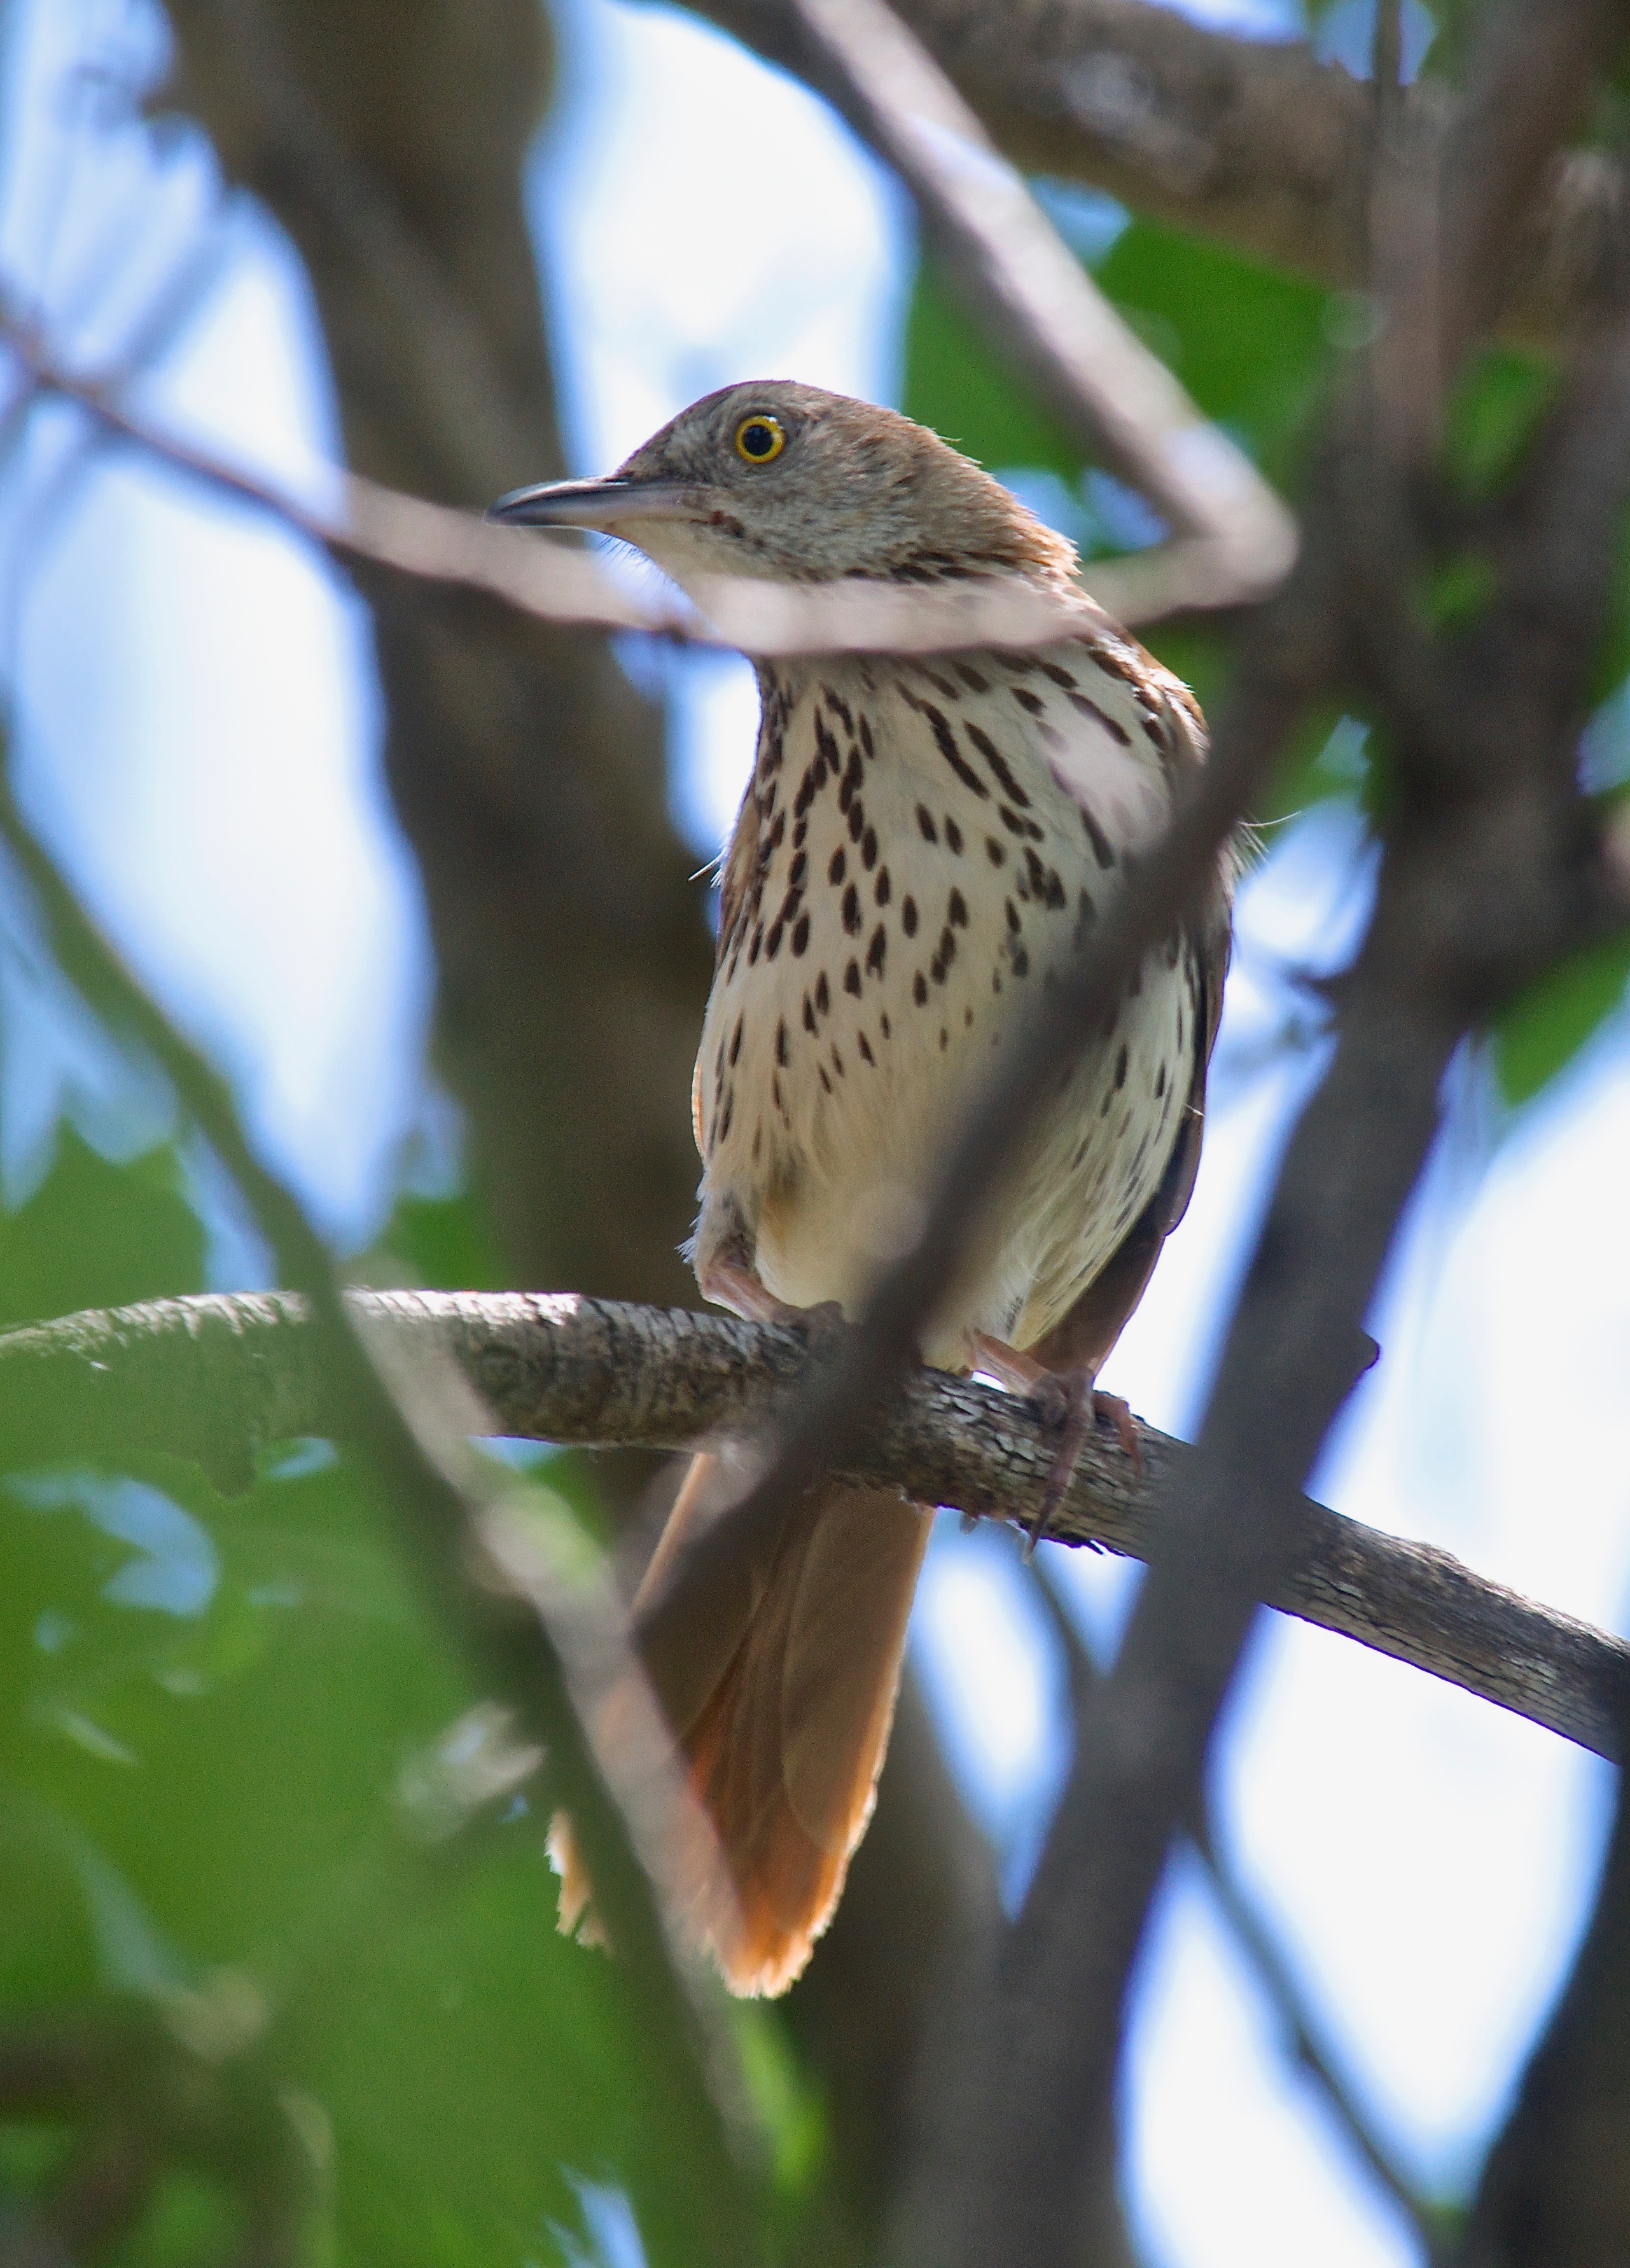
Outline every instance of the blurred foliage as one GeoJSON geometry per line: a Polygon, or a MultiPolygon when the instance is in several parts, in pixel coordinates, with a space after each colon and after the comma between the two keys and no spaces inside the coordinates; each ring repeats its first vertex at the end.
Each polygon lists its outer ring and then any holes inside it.
{"type": "MultiPolygon", "coordinates": [[[[0,2030],[77,2008],[115,2036],[130,2005],[151,2011],[163,2037],[180,2011],[247,2008],[239,2050],[218,2056],[220,2088],[260,2103],[305,2183],[303,2259],[506,2268],[554,2261],[626,2266],[637,2225],[660,2230],[685,2165],[643,2074],[639,2017],[616,1963],[558,1935],[542,1810],[517,1798],[505,1815],[436,1844],[411,1830],[403,1773],[477,1698],[403,1576],[389,1518],[363,1464],[321,1442],[295,1443],[262,1460],[247,1494],[223,1499],[197,1469],[176,1461],[16,1471],[0,1436],[0,2030]]],[[[0,1300],[7,1320],[200,1288],[208,1241],[169,1148],[117,1163],[63,1124],[50,1172],[0,1225],[0,1300]]],[[[244,2206],[217,2165],[183,2152],[108,2259],[152,2268],[229,2257],[244,2206]]],[[[775,2190],[792,2201],[819,2176],[824,2127],[773,2016],[760,2011],[749,2074],[775,2190]]],[[[426,1278],[467,1283],[483,1267],[480,1218],[466,1200],[406,1203],[381,1241],[426,1278]]],[[[0,2117],[0,2226],[55,2182],[84,2143],[73,2119],[0,2117]]],[[[217,2085],[207,2056],[194,2079],[217,2085]]]]}
{"type": "MultiPolygon", "coordinates": [[[[439,1845],[411,1831],[403,1774],[477,1698],[402,1572],[390,1520],[361,1463],[318,1442],[286,1445],[230,1500],[179,1462],[20,1471],[0,1436],[0,2029],[77,2007],[117,2033],[135,2007],[159,2028],[213,2027],[215,2066],[252,2072],[306,2188],[314,2259],[460,2268],[593,2262],[624,2268],[638,2250],[629,2224],[660,2228],[685,2169],[643,2073],[639,2021],[616,1963],[559,1937],[538,1808],[527,1801],[439,1845]]],[[[1095,269],[1105,290],[1210,415],[1293,497],[1321,388],[1366,327],[1364,305],[1137,219],[1108,226],[1095,269]]],[[[0,1219],[0,1324],[202,1288],[210,1238],[173,1144],[118,1160],[63,1122],[48,1172],[0,1219]]],[[[1123,492],[1085,468],[1068,438],[925,267],[906,322],[905,408],[1004,476],[1042,475],[1088,556],[1147,538],[1123,492]]],[[[827,2120],[775,2010],[744,2007],[734,2016],[779,2233],[789,2243],[823,2175],[827,2120]]],[[[1624,995],[1630,946],[1581,955],[1534,988],[1500,1020],[1493,1054],[1504,1094],[1521,1102],[1555,1077],[1624,995]]],[[[1455,394],[1446,468],[1456,496],[1472,507],[1511,478],[1553,392],[1544,359],[1501,349],[1481,357],[1455,394]]],[[[506,1274],[476,1197],[404,1197],[368,1256],[366,1273],[435,1286],[499,1287],[506,1274]]],[[[230,2251],[240,2206],[206,2158],[169,2167],[112,2257],[129,2268],[171,2268],[230,2251]]],[[[1384,799],[1386,755],[1359,718],[1308,718],[1260,816],[1273,819],[1330,795],[1384,799]]],[[[83,2139],[58,2105],[0,2121],[0,2220],[51,2187],[83,2139]]],[[[1216,630],[1180,622],[1151,631],[1150,644],[1213,707],[1225,688],[1225,644],[1216,630]]],[[[1451,556],[1424,597],[1440,624],[1464,618],[1486,593],[1486,563],[1474,553],[1451,556]]],[[[1611,790],[1630,772],[1623,703],[1603,712],[1597,784],[1611,790]]],[[[1630,673],[1630,565],[1600,677],[1603,701],[1630,673]]],[[[586,1461],[555,1458],[548,1481],[594,1526],[586,1461]]],[[[1449,52],[1464,9],[1449,9],[1439,49],[1449,52]]],[[[26,1038],[5,1033],[4,1075],[26,1038]]]]}
{"type": "Polygon", "coordinates": [[[1523,994],[1497,1020],[1494,1035],[1494,1059],[1501,1094],[1513,1105],[1529,1100],[1561,1071],[1622,1001],[1630,975],[1630,940],[1616,938],[1567,960],[1523,994]]]}

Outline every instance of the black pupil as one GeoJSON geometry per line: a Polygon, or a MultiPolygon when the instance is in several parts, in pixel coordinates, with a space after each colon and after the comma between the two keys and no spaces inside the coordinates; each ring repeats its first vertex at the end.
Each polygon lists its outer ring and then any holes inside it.
{"type": "Polygon", "coordinates": [[[744,426],[741,445],[749,456],[762,459],[772,453],[776,446],[776,435],[773,428],[764,422],[757,420],[744,426]]]}

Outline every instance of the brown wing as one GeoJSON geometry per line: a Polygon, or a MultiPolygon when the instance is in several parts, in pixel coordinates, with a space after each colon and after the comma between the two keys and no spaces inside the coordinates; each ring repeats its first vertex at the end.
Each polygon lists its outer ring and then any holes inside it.
{"type": "Polygon", "coordinates": [[[1110,1353],[1144,1293],[1166,1237],[1182,1219],[1191,1200],[1200,1155],[1207,1072],[1217,1029],[1231,946],[1228,881],[1221,874],[1214,897],[1184,941],[1196,968],[1195,1055],[1187,1101],[1165,1173],[1154,1195],[1104,1266],[1058,1323],[1028,1351],[1048,1368],[1060,1373],[1084,1367],[1095,1373],[1110,1353]]]}

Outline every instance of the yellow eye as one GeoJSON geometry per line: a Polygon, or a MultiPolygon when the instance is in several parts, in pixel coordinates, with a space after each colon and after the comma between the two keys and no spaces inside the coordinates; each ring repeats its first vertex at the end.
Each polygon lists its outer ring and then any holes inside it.
{"type": "Polygon", "coordinates": [[[741,422],[735,431],[734,445],[738,454],[746,461],[755,464],[764,464],[779,455],[786,445],[786,434],[779,421],[769,413],[753,413],[741,422]]]}

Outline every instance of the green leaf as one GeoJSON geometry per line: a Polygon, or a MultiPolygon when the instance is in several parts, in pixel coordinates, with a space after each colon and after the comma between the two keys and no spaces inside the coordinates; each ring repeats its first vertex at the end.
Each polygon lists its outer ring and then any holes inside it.
{"type": "Polygon", "coordinates": [[[1493,1033],[1494,1059],[1501,1090],[1509,1103],[1519,1104],[1539,1092],[1575,1056],[1623,999],[1630,969],[1630,939],[1615,939],[1567,959],[1529,988],[1495,1021],[1493,1033]]]}
{"type": "Polygon", "coordinates": [[[0,1325],[200,1289],[204,1280],[205,1232],[183,1195],[181,1169],[173,1149],[166,1145],[123,1165],[108,1161],[66,1123],[59,1130],[57,1154],[49,1174],[22,1206],[0,1217],[0,1325]]]}
{"type": "Polygon", "coordinates": [[[1452,390],[1447,410],[1443,441],[1446,468],[1462,495],[1471,500],[1490,497],[1504,486],[1520,464],[1556,394],[1560,372],[1553,357],[1504,345],[1486,346],[1473,356],[1452,390]]]}
{"type": "Polygon", "coordinates": [[[925,261],[918,269],[906,322],[904,404],[905,414],[926,425],[988,469],[1031,467],[1053,471],[1072,482],[1081,471],[1081,455],[1057,420],[992,343],[985,328],[972,317],[925,261]]]}
{"type": "Polygon", "coordinates": [[[446,1197],[401,1197],[376,1248],[377,1256],[396,1278],[431,1288],[490,1290],[511,1288],[512,1279],[484,1208],[476,1192],[465,1191],[446,1197]]]}

